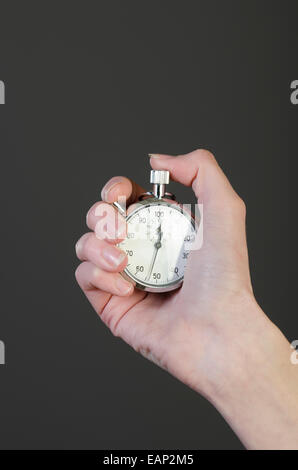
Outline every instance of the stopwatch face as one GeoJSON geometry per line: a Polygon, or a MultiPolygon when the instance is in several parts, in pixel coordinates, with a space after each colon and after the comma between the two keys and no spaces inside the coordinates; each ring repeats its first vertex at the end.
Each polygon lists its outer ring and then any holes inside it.
{"type": "Polygon", "coordinates": [[[190,242],[194,240],[196,229],[193,219],[176,204],[149,203],[135,210],[127,217],[127,237],[118,245],[128,255],[128,262],[124,274],[135,281],[137,287],[152,292],[162,292],[171,290],[176,288],[182,283],[189,253],[190,242]]]}

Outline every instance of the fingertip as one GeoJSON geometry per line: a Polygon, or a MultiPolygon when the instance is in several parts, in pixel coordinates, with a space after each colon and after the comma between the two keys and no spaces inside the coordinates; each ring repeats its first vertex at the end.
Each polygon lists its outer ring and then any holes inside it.
{"type": "Polygon", "coordinates": [[[176,161],[175,160],[176,157],[168,155],[162,154],[149,154],[151,168],[154,170],[167,170],[171,172],[172,168],[172,164],[176,161]]]}
{"type": "Polygon", "coordinates": [[[132,294],[134,290],[134,286],[131,282],[127,281],[120,275],[117,278],[115,283],[117,291],[119,292],[119,295],[127,297],[131,295],[133,295],[132,294]]]}
{"type": "Polygon", "coordinates": [[[128,261],[127,254],[114,245],[106,243],[103,247],[102,250],[102,256],[107,264],[109,272],[122,272],[125,268],[127,264],[128,261]]]}
{"type": "Polygon", "coordinates": [[[126,234],[127,228],[125,219],[111,204],[101,201],[94,204],[88,212],[86,217],[86,221],[87,225],[90,229],[94,231],[96,238],[100,240],[105,240],[109,242],[114,244],[119,243],[126,238],[126,234]]]}
{"type": "Polygon", "coordinates": [[[176,157],[166,154],[148,154],[148,158],[149,156],[151,166],[156,165],[154,164],[159,165],[168,160],[175,158],[176,157]]]}
{"type": "Polygon", "coordinates": [[[209,189],[212,193],[220,187],[226,186],[226,179],[223,175],[222,171],[217,163],[215,158],[210,151],[203,149],[197,149],[193,151],[182,155],[175,156],[163,155],[157,154],[158,158],[150,158],[150,164],[154,170],[169,170],[171,179],[184,185],[190,187],[192,187],[198,199],[202,197],[204,191],[209,189]]]}
{"type": "Polygon", "coordinates": [[[116,202],[120,196],[124,196],[126,198],[130,197],[132,190],[132,185],[131,181],[127,178],[122,176],[115,176],[109,180],[103,188],[101,192],[101,196],[103,201],[110,203],[116,202]]]}
{"type": "Polygon", "coordinates": [[[163,154],[148,154],[150,160],[155,161],[161,161],[159,162],[170,160],[177,158],[177,155],[163,154]]]}
{"type": "Polygon", "coordinates": [[[130,287],[125,296],[128,297],[129,297],[134,293],[135,287],[132,283],[130,283],[130,287]]]}

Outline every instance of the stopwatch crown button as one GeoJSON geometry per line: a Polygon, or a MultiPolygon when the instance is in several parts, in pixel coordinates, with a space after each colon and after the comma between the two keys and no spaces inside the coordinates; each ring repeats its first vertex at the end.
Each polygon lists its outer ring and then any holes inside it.
{"type": "Polygon", "coordinates": [[[169,171],[165,170],[151,170],[150,179],[150,183],[157,184],[169,184],[169,171]]]}

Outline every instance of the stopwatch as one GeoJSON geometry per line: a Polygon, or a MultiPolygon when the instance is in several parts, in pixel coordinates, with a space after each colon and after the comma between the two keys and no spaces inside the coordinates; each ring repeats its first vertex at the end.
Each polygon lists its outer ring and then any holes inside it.
{"type": "MultiPolygon", "coordinates": [[[[194,240],[198,224],[190,212],[185,210],[184,206],[177,203],[173,194],[166,191],[166,186],[169,182],[170,176],[167,170],[151,170],[150,181],[153,185],[152,191],[142,194],[137,202],[130,206],[125,214],[127,226],[126,238],[117,245],[127,254],[128,260],[127,265],[121,274],[128,280],[132,280],[137,288],[150,292],[166,292],[178,288],[183,282],[186,265],[190,250],[190,243],[194,240]]],[[[112,204],[123,214],[123,207],[117,203],[112,204]]]]}

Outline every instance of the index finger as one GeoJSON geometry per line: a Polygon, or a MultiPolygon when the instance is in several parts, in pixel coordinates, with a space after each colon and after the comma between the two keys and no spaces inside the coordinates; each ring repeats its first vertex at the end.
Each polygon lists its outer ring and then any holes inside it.
{"type": "Polygon", "coordinates": [[[238,197],[233,188],[212,154],[208,151],[203,149],[198,149],[188,154],[176,156],[157,154],[150,155],[150,163],[153,169],[157,170],[161,169],[170,171],[171,179],[187,186],[191,186],[197,198],[207,204],[212,203],[218,204],[218,200],[222,203],[226,203],[232,199],[236,199],[238,197]]]}
{"type": "Polygon", "coordinates": [[[126,177],[122,176],[115,176],[109,180],[103,188],[101,194],[102,200],[109,203],[117,202],[118,197],[124,196],[128,205],[136,201],[141,194],[146,191],[139,185],[130,179],[126,177]]]}
{"type": "MultiPolygon", "coordinates": [[[[125,198],[127,207],[136,201],[141,194],[146,191],[139,185],[133,181],[123,176],[117,176],[110,179],[103,188],[101,193],[103,201],[96,202],[89,210],[87,214],[86,221],[87,225],[91,230],[95,230],[96,225],[102,217],[102,213],[106,210],[111,220],[111,226],[114,226],[115,222],[115,215],[113,215],[114,208],[108,204],[115,202],[117,202],[118,198],[123,197],[125,198]]],[[[125,219],[118,213],[117,223],[118,223],[117,231],[125,236],[126,230],[126,226],[125,219]]],[[[118,240],[117,237],[109,237],[115,242],[118,240]]],[[[121,240],[124,237],[120,236],[121,240]]]]}

